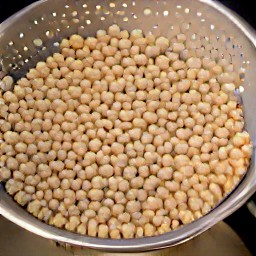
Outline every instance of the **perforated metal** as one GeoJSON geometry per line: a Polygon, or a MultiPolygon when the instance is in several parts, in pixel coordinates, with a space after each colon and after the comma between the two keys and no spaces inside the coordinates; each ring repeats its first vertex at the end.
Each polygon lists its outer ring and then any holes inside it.
{"type": "Polygon", "coordinates": [[[230,29],[225,28],[220,20],[210,12],[209,7],[203,5],[197,1],[179,1],[175,0],[169,1],[164,0],[158,1],[136,1],[130,0],[112,1],[108,0],[102,1],[98,1],[68,0],[64,1],[52,0],[49,7],[49,1],[43,2],[38,6],[36,6],[20,20],[14,20],[11,31],[7,31],[1,37],[1,45],[0,57],[2,61],[3,68],[16,77],[21,76],[29,67],[33,67],[37,61],[44,59],[52,53],[58,51],[58,46],[61,39],[75,33],[77,33],[85,37],[95,35],[96,31],[100,29],[105,29],[114,23],[118,24],[121,28],[130,30],[135,29],[142,29],[145,34],[151,33],[157,36],[162,35],[167,37],[173,42],[178,40],[176,36],[180,34],[185,34],[187,38],[186,45],[183,55],[188,56],[193,55],[209,57],[216,59],[224,58],[235,65],[236,70],[244,66],[244,54],[242,45],[239,40],[230,29]]]}

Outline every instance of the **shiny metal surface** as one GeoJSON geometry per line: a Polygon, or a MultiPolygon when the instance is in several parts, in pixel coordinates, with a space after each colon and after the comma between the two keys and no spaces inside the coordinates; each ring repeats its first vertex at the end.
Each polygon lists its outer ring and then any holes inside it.
{"type": "MultiPolygon", "coordinates": [[[[232,60],[237,69],[241,71],[246,69],[245,80],[241,94],[243,101],[245,113],[246,127],[255,145],[256,110],[255,105],[256,86],[254,85],[256,64],[256,40],[255,33],[245,22],[219,3],[207,0],[159,0],[107,0],[103,1],[97,0],[42,0],[32,5],[13,16],[0,25],[0,62],[3,70],[18,78],[38,61],[44,59],[50,54],[58,50],[58,41],[73,33],[78,33],[84,36],[93,35],[96,30],[106,28],[113,23],[117,23],[123,28],[130,30],[140,27],[145,33],[150,32],[156,35],[164,35],[170,38],[181,32],[192,38],[202,37],[213,45],[212,51],[199,46],[204,56],[211,56],[217,52],[213,50],[214,46],[219,49],[217,53],[219,58],[224,57],[232,60]]],[[[256,190],[255,151],[247,174],[236,189],[229,195],[213,210],[203,217],[188,225],[166,234],[148,238],[121,240],[102,239],[79,235],[47,225],[31,216],[11,199],[0,184],[0,214],[20,226],[43,237],[71,244],[109,251],[130,252],[151,250],[180,244],[202,233],[241,207],[256,190]]]]}
{"type": "MultiPolygon", "coordinates": [[[[6,231],[0,233],[0,256],[58,256],[69,256],[73,255],[78,256],[127,256],[132,254],[128,253],[110,253],[84,248],[79,248],[58,246],[53,242],[35,235],[13,224],[2,217],[0,217],[0,229],[6,231]]],[[[223,222],[220,222],[212,228],[192,240],[180,245],[166,249],[158,250],[149,252],[137,253],[134,255],[139,256],[180,256],[184,255],[189,256],[214,256],[218,255],[233,256],[251,256],[251,254],[237,235],[228,225],[223,222]]]]}

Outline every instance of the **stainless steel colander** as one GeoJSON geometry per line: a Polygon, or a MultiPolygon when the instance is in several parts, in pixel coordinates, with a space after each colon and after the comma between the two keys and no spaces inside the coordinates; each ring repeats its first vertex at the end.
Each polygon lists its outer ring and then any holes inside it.
{"type": "MultiPolygon", "coordinates": [[[[0,25],[0,67],[4,73],[8,73],[18,80],[30,67],[34,67],[36,62],[43,60],[52,53],[58,51],[59,43],[61,39],[74,33],[78,33],[85,37],[94,35],[97,30],[106,28],[115,23],[121,27],[130,31],[137,28],[142,29],[144,33],[149,33],[166,36],[172,40],[177,34],[184,33],[188,39],[187,47],[198,56],[209,56],[217,59],[224,58],[234,65],[236,70],[244,80],[243,85],[238,89],[243,101],[246,124],[246,128],[255,144],[256,134],[256,109],[255,105],[256,87],[256,38],[255,33],[244,21],[218,2],[207,0],[96,0],[41,0],[18,12],[0,25]]],[[[100,239],[76,234],[50,226],[36,219],[15,203],[0,183],[0,213],[8,219],[26,229],[46,238],[71,244],[109,251],[129,252],[150,250],[175,245],[186,241],[201,233],[229,215],[243,205],[256,189],[255,151],[248,172],[236,189],[213,210],[203,217],[174,231],[154,237],[123,240],[100,239]]],[[[185,50],[184,55],[189,54],[185,50]]]]}

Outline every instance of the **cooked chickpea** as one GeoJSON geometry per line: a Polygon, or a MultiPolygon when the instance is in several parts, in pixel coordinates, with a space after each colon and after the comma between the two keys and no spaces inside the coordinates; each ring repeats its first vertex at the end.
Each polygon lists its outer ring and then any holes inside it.
{"type": "Polygon", "coordinates": [[[186,63],[187,63],[188,67],[192,69],[200,69],[202,65],[201,59],[199,58],[195,58],[191,57],[193,58],[189,58],[186,63]]]}
{"type": "Polygon", "coordinates": [[[243,130],[244,124],[243,111],[232,93],[239,86],[240,80],[235,72],[235,67],[223,58],[217,62],[208,57],[202,57],[201,48],[191,52],[188,48],[195,49],[197,42],[187,42],[186,34],[178,34],[173,41],[162,36],[144,35],[142,30],[136,29],[130,32],[121,29],[116,25],[111,25],[107,31],[99,29],[95,37],[84,38],[78,34],[72,35],[60,43],[60,53],[55,53],[44,62],[40,62],[14,85],[13,77],[6,76],[0,83],[3,92],[0,96],[0,156],[0,180],[5,182],[6,191],[20,204],[36,217],[52,225],[85,235],[116,239],[152,236],[168,232],[199,218],[208,212],[228,193],[234,188],[247,169],[252,152],[249,134],[243,130]]]}
{"type": "MultiPolygon", "coordinates": [[[[170,43],[168,39],[164,37],[158,37],[155,42],[156,46],[160,48],[161,52],[165,52],[169,46],[170,43]]],[[[149,41],[149,36],[148,39],[149,41]]]]}
{"type": "Polygon", "coordinates": [[[158,56],[159,56],[160,52],[160,48],[157,46],[147,46],[145,50],[145,55],[149,58],[154,58],[158,56]]]}
{"type": "Polygon", "coordinates": [[[151,112],[146,112],[143,114],[143,118],[147,123],[151,124],[156,123],[158,118],[156,114],[151,112]]]}
{"type": "Polygon", "coordinates": [[[158,66],[161,70],[165,70],[168,69],[170,65],[169,64],[170,61],[169,58],[163,55],[159,55],[161,56],[156,57],[155,63],[157,67],[158,66]]]}
{"type": "Polygon", "coordinates": [[[5,167],[1,167],[0,170],[0,179],[1,183],[3,181],[9,180],[11,177],[11,171],[9,169],[5,167]]]}
{"type": "Polygon", "coordinates": [[[236,159],[239,160],[237,159],[242,159],[244,156],[243,150],[242,152],[241,150],[237,148],[233,148],[230,152],[229,154],[232,159],[236,159]]]}

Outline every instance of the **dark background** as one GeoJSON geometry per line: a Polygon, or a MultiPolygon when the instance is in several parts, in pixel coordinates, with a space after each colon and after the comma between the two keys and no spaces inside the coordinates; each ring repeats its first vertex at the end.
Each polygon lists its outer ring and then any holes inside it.
{"type": "MultiPolygon", "coordinates": [[[[246,245],[253,255],[256,255],[256,234],[255,236],[256,228],[256,220],[249,212],[245,204],[244,206],[227,218],[225,220],[238,234],[242,239],[246,245]]],[[[255,1],[243,0],[223,0],[219,2],[221,2],[236,12],[240,15],[250,24],[256,29],[256,10],[254,6],[255,1]]],[[[0,0],[0,23],[14,13],[26,6],[35,1],[29,0],[0,0]]],[[[256,199],[256,194],[250,199],[256,199]]]]}

